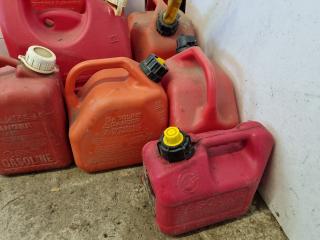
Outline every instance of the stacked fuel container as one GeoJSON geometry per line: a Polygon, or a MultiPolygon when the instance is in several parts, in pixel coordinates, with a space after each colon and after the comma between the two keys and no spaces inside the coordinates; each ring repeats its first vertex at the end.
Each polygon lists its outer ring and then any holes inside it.
{"type": "Polygon", "coordinates": [[[129,29],[133,54],[133,58],[138,61],[141,61],[149,55],[153,53],[166,59],[174,55],[176,50],[176,40],[180,34],[189,35],[195,35],[195,30],[191,21],[183,12],[179,10],[183,0],[170,0],[167,6],[162,0],[158,0],[157,5],[155,10],[141,13],[131,13],[128,18],[129,29]]]}
{"type": "Polygon", "coordinates": [[[92,173],[143,164],[144,182],[153,202],[156,222],[160,230],[169,235],[178,235],[245,214],[250,206],[273,148],[274,140],[270,132],[260,123],[253,121],[240,123],[236,97],[232,81],[216,62],[209,59],[197,44],[196,31],[191,21],[184,13],[186,0],[145,0],[147,12],[129,14],[128,19],[123,11],[127,0],[80,0],[76,1],[20,0],[0,1],[0,26],[11,57],[0,57],[0,175],[12,175],[64,168],[75,162],[76,166],[88,173],[92,173]]]}
{"type": "MultiPolygon", "coordinates": [[[[107,1],[97,0],[72,1],[73,5],[69,4],[69,7],[84,8],[84,11],[71,11],[66,5],[67,1],[53,1],[41,0],[43,1],[19,0],[11,0],[9,1],[0,1],[0,27],[4,37],[10,56],[15,58],[19,55],[24,54],[30,45],[40,45],[48,48],[56,54],[57,58],[57,63],[60,67],[60,73],[64,82],[68,73],[73,66],[83,61],[92,59],[118,57],[131,57],[131,50],[128,30],[127,19],[122,10],[124,1],[118,1],[120,5],[115,5],[112,0],[107,1]],[[37,7],[38,11],[34,11],[33,6],[37,7]]],[[[82,86],[91,74],[86,74],[78,81],[78,85],[82,86]]]]}
{"type": "MultiPolygon", "coordinates": [[[[176,54],[172,54],[172,45],[164,45],[160,52],[166,52],[168,72],[160,82],[167,93],[169,105],[169,126],[157,140],[150,142],[144,146],[142,153],[144,169],[144,180],[153,201],[157,225],[161,231],[169,235],[178,235],[229,219],[238,217],[246,213],[251,203],[258,186],[271,153],[274,143],[273,137],[262,124],[254,121],[244,123],[240,123],[235,93],[232,81],[224,71],[213,61],[209,60],[198,46],[195,35],[179,34],[171,39],[176,38],[176,54]]],[[[161,12],[163,4],[160,0],[155,11],[148,14],[153,15],[153,22],[149,21],[148,29],[141,24],[129,29],[136,40],[135,31],[148,32],[149,37],[158,38],[163,43],[165,38],[159,30],[155,31],[154,26],[158,26],[159,19],[166,17],[166,12],[161,12]]],[[[136,48],[133,55],[137,58],[142,56],[152,48],[152,44],[146,44],[144,49],[136,48]]],[[[137,15],[132,18],[139,19],[137,15]]]]}
{"type": "Polygon", "coordinates": [[[72,149],[77,166],[87,172],[94,172],[101,171],[138,164],[142,162],[141,155],[141,150],[144,144],[151,140],[156,139],[166,127],[168,120],[167,97],[159,82],[168,70],[164,60],[154,55],[150,55],[147,59],[140,64],[133,60],[126,57],[85,61],[75,66],[68,75],[65,88],[65,93],[69,116],[70,125],[69,134],[72,149]],[[85,85],[75,94],[76,81],[82,73],[89,71],[94,72],[85,85]]]}
{"type": "Polygon", "coordinates": [[[0,57],[0,87],[1,91],[0,102],[0,174],[5,175],[9,175],[34,172],[67,167],[72,161],[72,157],[67,136],[66,127],[67,123],[62,91],[61,81],[56,63],[56,55],[50,50],[40,46],[30,46],[25,55],[20,55],[19,60],[7,57],[0,57]]]}

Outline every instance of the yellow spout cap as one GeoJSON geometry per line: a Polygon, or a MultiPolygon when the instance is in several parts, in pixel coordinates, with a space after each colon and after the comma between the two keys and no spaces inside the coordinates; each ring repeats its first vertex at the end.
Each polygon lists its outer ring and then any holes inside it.
{"type": "Polygon", "coordinates": [[[180,132],[179,128],[175,127],[168,127],[164,132],[163,143],[168,146],[170,147],[174,147],[177,146],[183,142],[184,138],[183,134],[180,132]]]}
{"type": "Polygon", "coordinates": [[[177,18],[178,13],[183,0],[169,0],[168,2],[168,6],[166,11],[163,16],[163,20],[165,24],[170,25],[174,24],[177,18]]]}

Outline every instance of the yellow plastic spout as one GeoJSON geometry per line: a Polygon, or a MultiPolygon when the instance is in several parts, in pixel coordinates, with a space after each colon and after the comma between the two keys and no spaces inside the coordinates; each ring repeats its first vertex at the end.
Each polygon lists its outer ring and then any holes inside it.
{"type": "Polygon", "coordinates": [[[184,0],[169,0],[168,2],[168,6],[166,12],[164,13],[163,20],[165,24],[170,25],[171,25],[176,21],[179,10],[181,5],[183,1],[184,0]]]}
{"type": "Polygon", "coordinates": [[[168,127],[164,132],[164,134],[163,141],[166,146],[175,147],[179,145],[184,141],[184,137],[183,135],[177,127],[168,127]]]}

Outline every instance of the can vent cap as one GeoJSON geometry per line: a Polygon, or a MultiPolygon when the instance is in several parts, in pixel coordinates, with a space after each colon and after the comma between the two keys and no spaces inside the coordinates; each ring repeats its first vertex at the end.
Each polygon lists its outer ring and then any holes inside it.
{"type": "Polygon", "coordinates": [[[164,132],[160,138],[157,144],[158,150],[161,157],[165,159],[169,162],[172,163],[181,161],[186,160],[190,158],[194,155],[195,151],[195,149],[194,145],[191,140],[191,137],[178,129],[180,128],[174,127],[168,127],[164,132]]]}
{"type": "Polygon", "coordinates": [[[25,66],[26,67],[31,70],[38,73],[45,74],[51,74],[57,71],[56,64],[56,56],[50,49],[40,46],[38,46],[34,45],[29,47],[25,55],[26,56],[20,55],[18,57],[25,66]]]}
{"type": "Polygon", "coordinates": [[[161,81],[161,80],[168,71],[168,69],[165,63],[165,60],[159,57],[154,54],[152,54],[149,56],[139,64],[141,69],[149,79],[157,83],[161,81]]]}
{"type": "Polygon", "coordinates": [[[165,13],[161,12],[160,12],[157,19],[156,24],[156,28],[158,32],[160,35],[168,37],[168,36],[172,36],[177,32],[179,24],[179,15],[176,19],[172,24],[167,24],[164,22],[164,18],[163,18],[165,13]]]}
{"type": "Polygon", "coordinates": [[[180,35],[177,39],[177,47],[176,52],[179,53],[191,47],[196,46],[198,45],[196,37],[191,35],[180,35]]]}
{"type": "Polygon", "coordinates": [[[184,137],[183,135],[177,127],[168,127],[164,132],[164,136],[163,141],[165,145],[172,147],[177,146],[182,143],[183,139],[184,141],[184,137]]]}

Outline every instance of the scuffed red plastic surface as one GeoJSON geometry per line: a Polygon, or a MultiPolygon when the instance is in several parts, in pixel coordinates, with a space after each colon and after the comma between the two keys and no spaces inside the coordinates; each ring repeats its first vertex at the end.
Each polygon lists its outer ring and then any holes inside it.
{"type": "Polygon", "coordinates": [[[129,15],[128,20],[129,29],[131,40],[131,44],[133,52],[133,56],[136,61],[140,62],[153,53],[162,58],[166,59],[174,55],[175,55],[177,46],[176,41],[178,37],[182,34],[187,35],[196,35],[195,30],[192,22],[185,14],[181,13],[179,19],[179,25],[177,31],[174,35],[170,36],[163,36],[159,34],[156,28],[156,24],[159,14],[166,10],[167,5],[162,1],[164,0],[159,0],[157,7],[154,11],[144,12],[134,12],[129,15]]]}
{"type": "Polygon", "coordinates": [[[94,0],[86,1],[86,10],[83,14],[65,9],[52,9],[47,11],[39,12],[32,11],[31,1],[11,0],[9,1],[0,1],[0,23],[2,32],[10,55],[16,58],[19,54],[23,55],[31,44],[44,46],[52,50],[57,56],[57,62],[60,67],[61,73],[64,79],[72,67],[78,63],[85,60],[120,56],[131,57],[131,50],[128,29],[127,20],[125,16],[116,16],[112,7],[101,0],[94,0]]]}
{"type": "Polygon", "coordinates": [[[141,70],[138,63],[128,58],[111,58],[86,61],[77,65],[71,70],[66,82],[65,93],[69,114],[70,123],[69,136],[76,164],[80,168],[88,172],[94,172],[108,170],[142,163],[141,154],[141,150],[144,145],[151,140],[156,139],[167,126],[168,115],[167,97],[162,87],[158,84],[150,80],[141,70]],[[95,72],[81,89],[77,95],[74,94],[75,83],[81,73],[90,70],[95,72]]]}
{"type": "Polygon", "coordinates": [[[164,77],[161,82],[167,93],[169,101],[170,111],[169,121],[170,125],[176,126],[185,131],[191,133],[197,133],[215,130],[232,128],[239,123],[239,118],[237,104],[232,81],[227,75],[215,62],[211,62],[199,47],[192,47],[170,58],[166,61],[169,71],[164,77]]]}
{"type": "Polygon", "coordinates": [[[192,139],[195,144],[195,153],[192,158],[176,163],[171,163],[160,157],[157,148],[157,141],[153,141],[145,145],[142,152],[143,156],[143,163],[150,181],[155,197],[155,205],[156,221],[161,231],[170,235],[177,235],[191,231],[211,224],[238,217],[246,213],[251,203],[273,148],[274,142],[272,135],[258,122],[246,122],[233,129],[217,131],[191,135],[192,139]]]}
{"type": "MultiPolygon", "coordinates": [[[[5,67],[0,68],[0,90],[1,89],[0,102],[0,174],[7,175],[36,172],[45,170],[62,168],[68,166],[72,161],[72,157],[67,134],[67,123],[64,105],[60,78],[56,75],[47,76],[34,73],[29,70],[25,69],[22,65],[18,65],[17,69],[10,67],[5,67]]],[[[0,67],[1,67],[1,57],[0,59],[0,67]]]]}
{"type": "Polygon", "coordinates": [[[85,0],[32,0],[32,4],[34,8],[35,9],[39,11],[45,10],[53,8],[61,8],[68,9],[82,13],[85,9],[85,0]]]}

